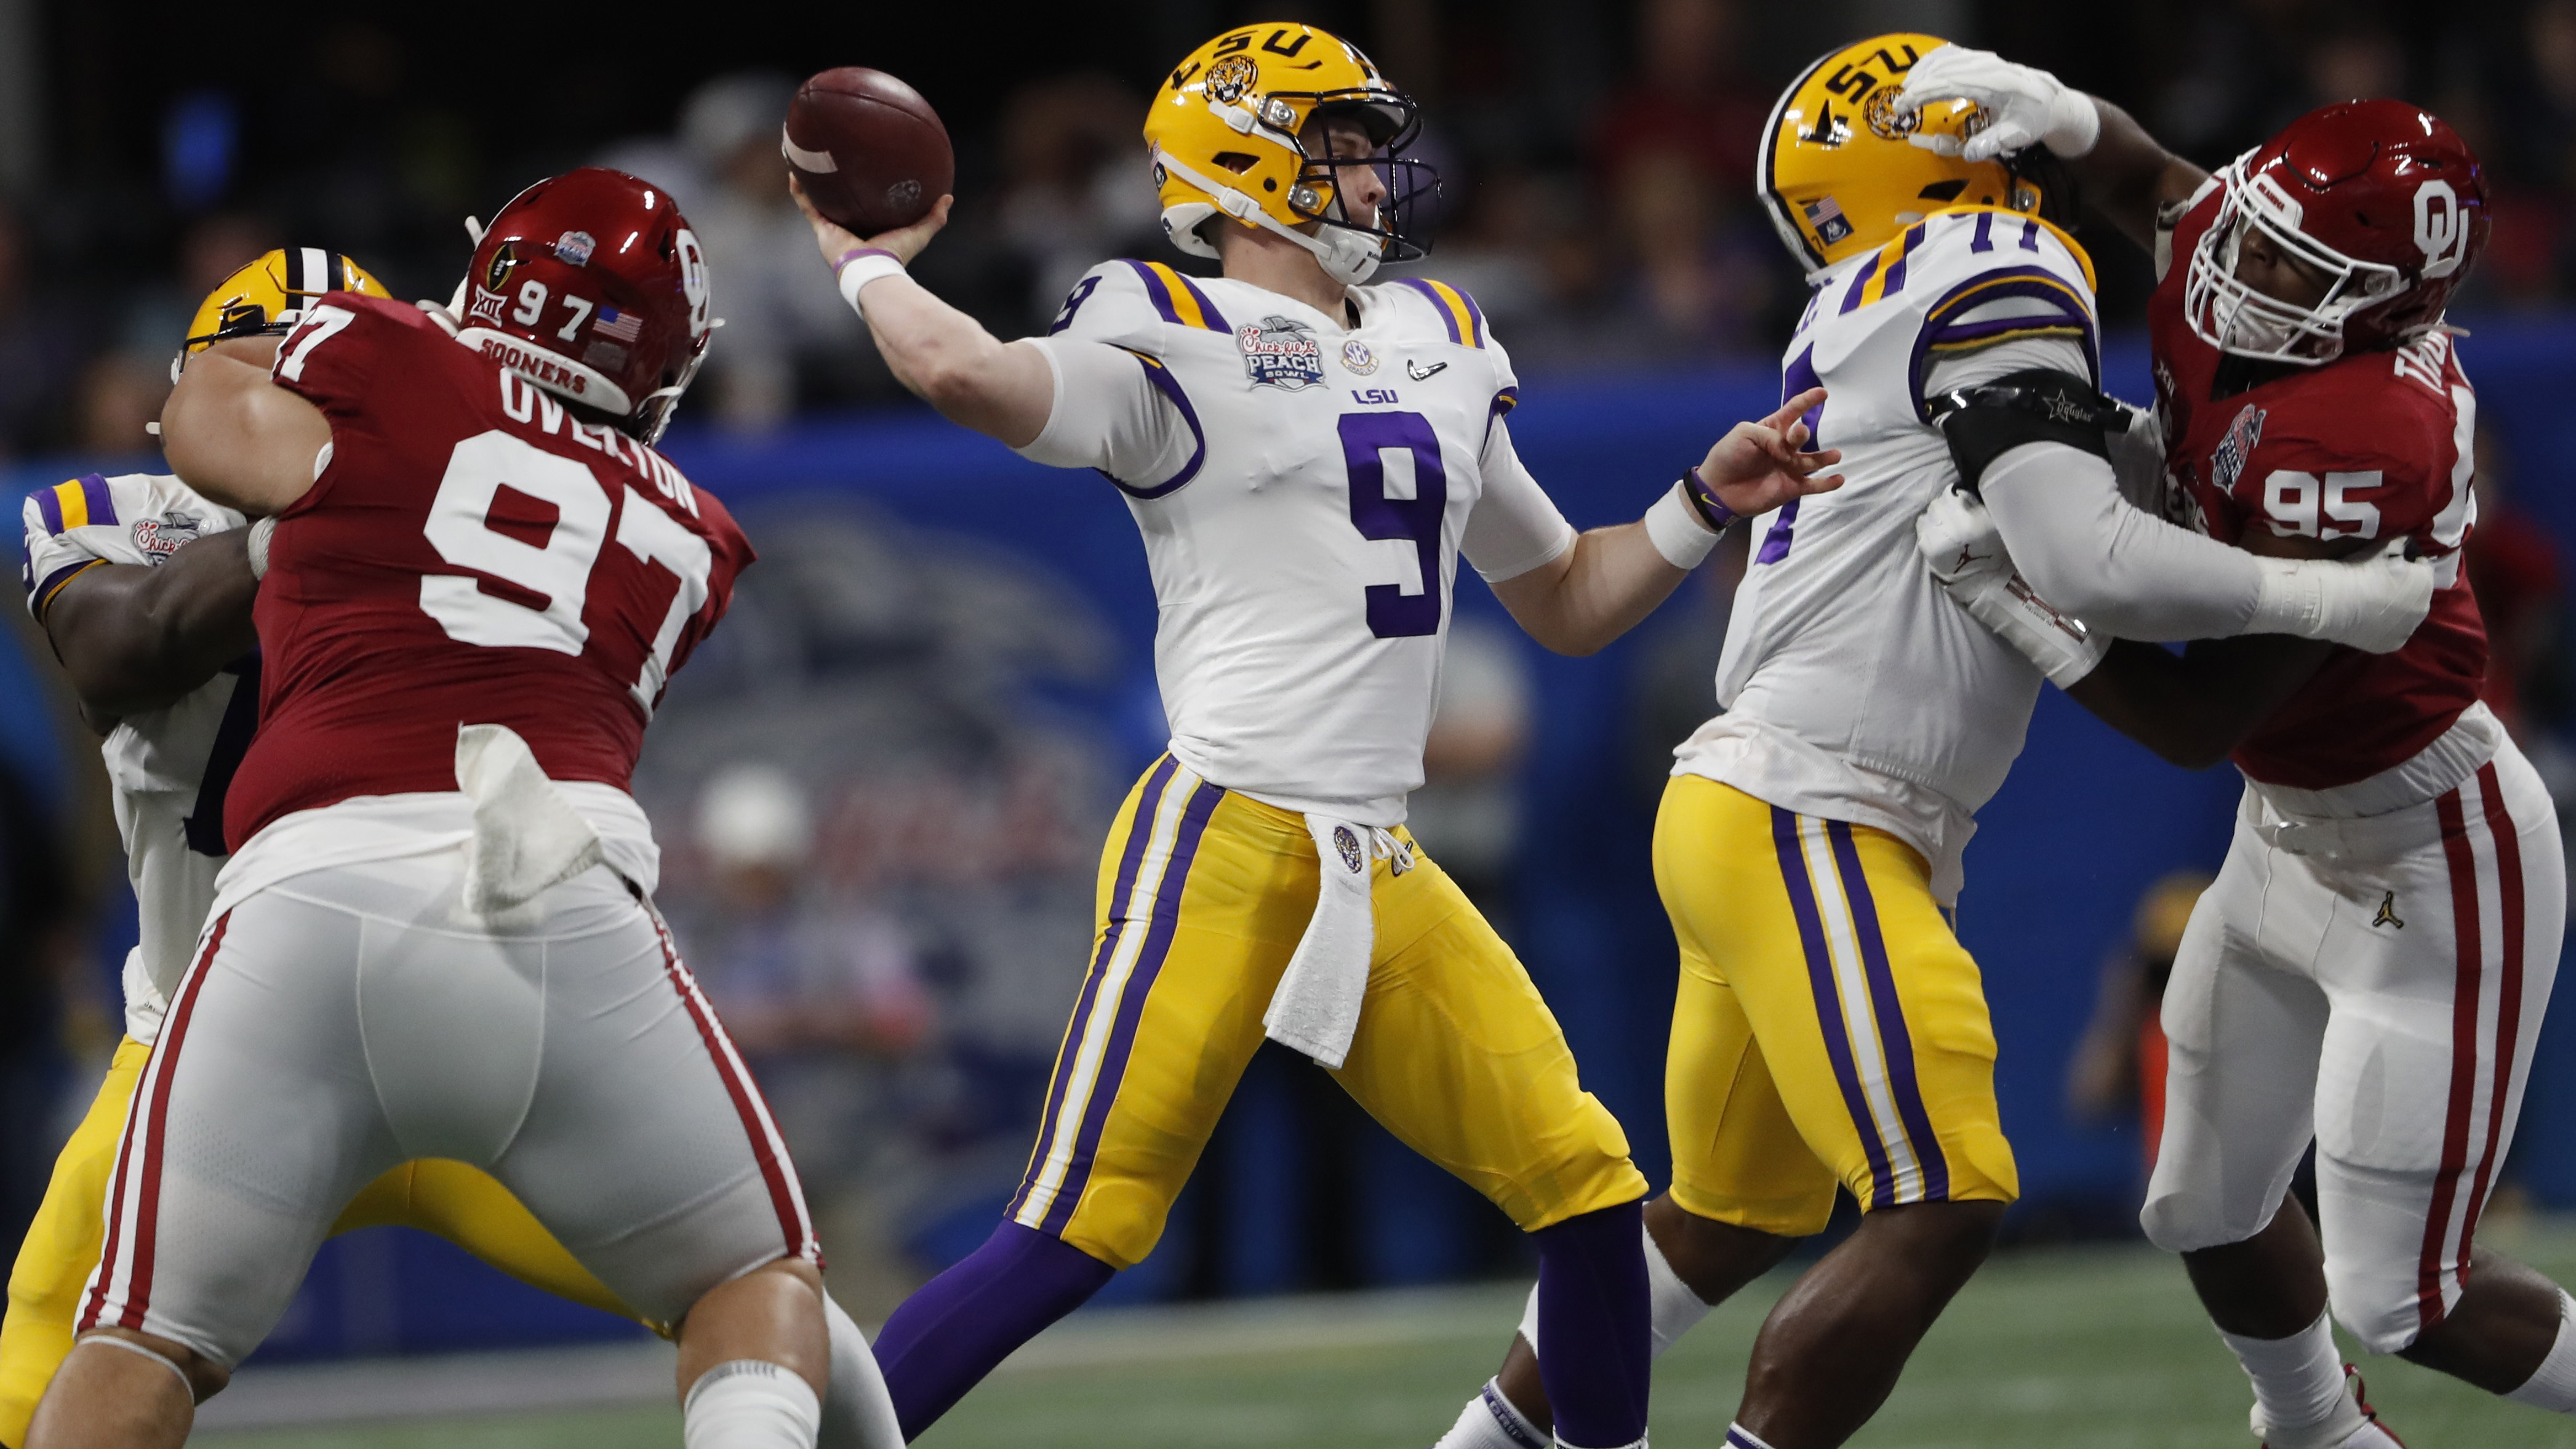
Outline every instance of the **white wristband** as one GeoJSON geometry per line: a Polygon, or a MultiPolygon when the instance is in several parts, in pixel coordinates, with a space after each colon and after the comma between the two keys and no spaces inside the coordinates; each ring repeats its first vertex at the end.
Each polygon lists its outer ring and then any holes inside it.
{"type": "Polygon", "coordinates": [[[1722,535],[1709,529],[1685,494],[1686,483],[1676,483],[1645,512],[1642,520],[1649,538],[1658,553],[1676,568],[1687,571],[1696,569],[1716,546],[1722,535]]]}
{"type": "Polygon", "coordinates": [[[263,580],[268,570],[271,540],[278,524],[275,516],[266,516],[252,523],[247,531],[246,546],[249,566],[255,580],[263,580]]]}
{"type": "Polygon", "coordinates": [[[868,283],[885,277],[906,274],[903,264],[891,253],[879,249],[867,248],[855,250],[845,255],[836,268],[836,282],[841,295],[852,309],[865,315],[859,299],[861,290],[868,283]]]}

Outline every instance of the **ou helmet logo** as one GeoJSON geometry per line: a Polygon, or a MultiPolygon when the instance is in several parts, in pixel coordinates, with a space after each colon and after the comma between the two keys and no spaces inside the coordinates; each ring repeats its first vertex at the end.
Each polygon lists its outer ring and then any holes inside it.
{"type": "MultiPolygon", "coordinates": [[[[691,230],[683,228],[677,232],[675,248],[680,265],[683,294],[691,310],[690,331],[692,339],[704,335],[712,324],[709,314],[711,297],[709,271],[700,243],[691,230]]],[[[2422,201],[2418,198],[2418,233],[2422,232],[2422,201]]]]}
{"type": "Polygon", "coordinates": [[[2429,279],[2447,277],[2457,270],[2465,258],[2470,229],[2468,219],[2462,212],[2455,191],[2447,181],[2435,179],[2421,183],[2414,196],[2414,240],[2427,259],[2422,274],[2429,279]]]}

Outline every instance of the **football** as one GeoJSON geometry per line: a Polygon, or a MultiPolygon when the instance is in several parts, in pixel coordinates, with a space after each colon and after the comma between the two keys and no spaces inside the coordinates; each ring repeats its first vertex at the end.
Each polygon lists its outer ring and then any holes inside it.
{"type": "Polygon", "coordinates": [[[808,78],[793,97],[783,129],[782,151],[811,201],[825,217],[860,237],[870,237],[917,222],[953,187],[955,158],[944,126],[928,102],[904,81],[878,70],[854,66],[829,69],[808,78]]]}

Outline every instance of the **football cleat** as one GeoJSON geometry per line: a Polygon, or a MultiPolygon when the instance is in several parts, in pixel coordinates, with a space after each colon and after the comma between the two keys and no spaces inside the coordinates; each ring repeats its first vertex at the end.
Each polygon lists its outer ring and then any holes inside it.
{"type": "Polygon", "coordinates": [[[2265,1425],[2259,1403],[2251,1414],[2251,1428],[2266,1449],[2404,1449],[2403,1441],[2378,1421],[2377,1413],[2365,1397],[2366,1389],[2357,1368],[2347,1363],[2341,1398],[2334,1413],[2324,1422],[2301,1431],[2273,1431],[2265,1425]]]}

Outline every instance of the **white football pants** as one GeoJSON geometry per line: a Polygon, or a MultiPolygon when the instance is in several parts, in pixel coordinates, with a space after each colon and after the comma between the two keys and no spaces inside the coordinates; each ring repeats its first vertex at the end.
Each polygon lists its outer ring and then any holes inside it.
{"type": "Polygon", "coordinates": [[[2180,1252],[2245,1241],[2273,1220],[2311,1136],[2317,1144],[2320,1223],[2333,1314],[2375,1353],[2397,1352],[2455,1306],[2470,1264],[2475,1225],[2512,1138],[2533,1046],[2553,985],[2565,918],[2566,868],[2552,803],[2534,769],[2510,743],[2455,790],[2414,807],[2349,821],[2290,820],[2248,791],[2225,865],[2189,921],[2161,1012],[2170,1044],[2167,1116],[2141,1222],[2157,1246],[2180,1252]]]}
{"type": "Polygon", "coordinates": [[[260,891],[209,924],[135,1095],[108,1200],[105,1253],[83,1300],[80,1327],[120,1326],[172,1339],[227,1367],[255,1348],[286,1308],[331,1224],[358,1188],[405,1159],[448,1157],[491,1171],[589,1269],[644,1317],[676,1321],[707,1290],[782,1256],[817,1257],[814,1236],[790,1158],[751,1079],[653,912],[607,867],[595,867],[501,916],[470,916],[462,904],[462,848],[443,853],[317,870],[260,891]]]}

